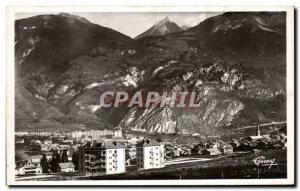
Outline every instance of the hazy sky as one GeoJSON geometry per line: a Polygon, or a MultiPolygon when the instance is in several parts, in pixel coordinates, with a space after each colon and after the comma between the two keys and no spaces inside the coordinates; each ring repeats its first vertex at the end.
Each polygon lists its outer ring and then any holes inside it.
{"type": "MultiPolygon", "coordinates": [[[[93,23],[95,23],[118,31],[122,33],[131,37],[135,37],[145,31],[152,26],[152,25],[168,16],[170,20],[176,23],[180,26],[185,25],[190,26],[194,26],[209,17],[217,15],[222,13],[212,12],[207,13],[201,12],[182,12],[178,13],[164,12],[166,13],[160,12],[152,12],[154,13],[146,12],[98,12],[100,13],[93,12],[87,13],[81,12],[77,12],[72,14],[84,17],[93,23]]],[[[37,15],[46,14],[59,14],[51,12],[51,13],[16,13],[16,19],[26,18],[37,15]]]]}

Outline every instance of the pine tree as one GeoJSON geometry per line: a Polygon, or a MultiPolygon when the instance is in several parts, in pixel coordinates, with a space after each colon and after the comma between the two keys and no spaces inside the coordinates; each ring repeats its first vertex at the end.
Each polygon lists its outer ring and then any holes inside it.
{"type": "Polygon", "coordinates": [[[63,163],[68,162],[68,157],[67,152],[68,151],[64,150],[63,149],[62,158],[61,162],[63,163]]]}
{"type": "Polygon", "coordinates": [[[75,152],[74,150],[72,157],[72,161],[75,167],[75,170],[78,170],[79,168],[79,159],[78,152],[75,152]]]}
{"type": "Polygon", "coordinates": [[[48,170],[49,168],[47,159],[45,154],[43,154],[43,158],[41,159],[42,173],[48,173],[49,171],[48,170]]]}

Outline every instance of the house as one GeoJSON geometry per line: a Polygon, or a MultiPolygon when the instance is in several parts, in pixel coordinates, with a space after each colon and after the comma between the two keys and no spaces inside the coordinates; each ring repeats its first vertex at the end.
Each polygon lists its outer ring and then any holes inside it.
{"type": "Polygon", "coordinates": [[[24,142],[24,139],[16,139],[16,144],[24,144],[25,140],[24,142]]]}
{"type": "Polygon", "coordinates": [[[272,134],[271,133],[270,138],[277,140],[281,139],[280,135],[276,134],[272,134]]]}
{"type": "Polygon", "coordinates": [[[191,151],[191,154],[195,156],[200,155],[201,155],[203,150],[205,150],[205,145],[204,145],[200,143],[201,144],[196,145],[191,151]]]}
{"type": "Polygon", "coordinates": [[[208,143],[207,147],[210,148],[218,149],[217,148],[219,147],[219,143],[217,142],[211,142],[209,143],[208,143]]]}
{"type": "Polygon", "coordinates": [[[233,149],[232,145],[228,144],[225,144],[221,146],[220,151],[224,154],[232,154],[233,153],[233,149]]]}
{"type": "Polygon", "coordinates": [[[60,172],[67,172],[65,173],[70,172],[75,172],[75,165],[71,162],[67,162],[63,163],[59,163],[59,168],[60,172]]]}
{"type": "Polygon", "coordinates": [[[84,132],[80,131],[74,131],[71,133],[71,137],[75,139],[78,139],[83,137],[84,136],[84,132]]]}
{"type": "Polygon", "coordinates": [[[15,135],[18,136],[27,136],[28,134],[28,132],[15,132],[15,135]]]}
{"type": "Polygon", "coordinates": [[[51,145],[45,144],[41,144],[41,151],[45,151],[46,152],[51,150],[51,145]]]}
{"type": "Polygon", "coordinates": [[[140,140],[136,137],[129,137],[125,139],[127,140],[127,142],[131,144],[135,144],[140,140]]]}
{"type": "Polygon", "coordinates": [[[39,163],[38,164],[30,163],[25,163],[27,164],[23,164],[25,165],[21,167],[16,169],[15,171],[16,175],[19,175],[17,176],[21,175],[36,174],[40,174],[42,173],[42,169],[39,163]]]}
{"type": "Polygon", "coordinates": [[[173,149],[174,147],[173,153],[174,151],[174,157],[180,157],[181,156],[182,148],[178,145],[174,145],[174,146],[173,149]]]}
{"type": "Polygon", "coordinates": [[[180,155],[183,156],[190,156],[192,152],[191,153],[192,148],[186,145],[184,145],[181,147],[181,151],[180,155]]]}
{"type": "Polygon", "coordinates": [[[209,155],[216,156],[214,155],[219,155],[222,153],[216,148],[209,148],[202,151],[203,156],[204,155],[209,155]]]}
{"type": "Polygon", "coordinates": [[[43,143],[39,140],[31,140],[30,143],[30,145],[39,145],[43,143]]]}
{"type": "Polygon", "coordinates": [[[67,150],[72,146],[68,145],[64,144],[65,145],[62,144],[60,145],[59,146],[59,150],[67,150]]]}
{"type": "Polygon", "coordinates": [[[174,150],[174,146],[170,144],[166,144],[164,147],[164,149],[165,157],[170,158],[174,158],[175,156],[174,150]]]}
{"type": "Polygon", "coordinates": [[[236,151],[236,150],[240,144],[238,141],[232,141],[234,142],[230,142],[230,144],[233,148],[234,151],[236,151]]]}
{"type": "Polygon", "coordinates": [[[44,140],[44,144],[48,145],[53,143],[53,141],[48,139],[46,140],[44,140]]]}
{"type": "Polygon", "coordinates": [[[42,158],[44,157],[41,155],[34,155],[32,156],[31,157],[31,162],[34,163],[40,163],[42,158]]]}
{"type": "Polygon", "coordinates": [[[117,128],[113,130],[113,138],[122,138],[123,137],[122,130],[123,129],[117,128]]]}
{"type": "Polygon", "coordinates": [[[72,145],[74,142],[74,140],[69,139],[65,139],[67,140],[62,141],[62,143],[72,145]]]}
{"type": "Polygon", "coordinates": [[[262,139],[263,137],[259,135],[257,136],[250,136],[246,139],[250,141],[262,139]]]}
{"type": "Polygon", "coordinates": [[[143,140],[136,145],[137,151],[136,157],[138,170],[139,169],[146,169],[157,168],[161,168],[165,166],[164,157],[164,145],[158,142],[153,140],[147,139],[148,140],[143,140]]]}

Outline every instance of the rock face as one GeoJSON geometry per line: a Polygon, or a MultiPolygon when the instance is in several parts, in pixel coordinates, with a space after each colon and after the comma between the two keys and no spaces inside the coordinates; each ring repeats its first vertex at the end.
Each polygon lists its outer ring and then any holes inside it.
{"type": "Polygon", "coordinates": [[[158,22],[146,31],[136,37],[135,38],[135,39],[139,39],[144,37],[147,36],[162,36],[167,34],[172,33],[178,32],[183,30],[182,28],[178,26],[175,22],[170,21],[168,17],[167,17],[162,20],[158,22]]]}
{"type": "Polygon", "coordinates": [[[53,15],[44,15],[16,21],[16,43],[15,47],[18,89],[27,98],[16,97],[16,107],[23,108],[26,102],[26,110],[21,109],[17,117],[31,119],[33,112],[43,119],[63,121],[65,123],[82,123],[90,127],[107,128],[118,126],[126,130],[139,131],[153,133],[198,133],[206,135],[218,134],[223,130],[239,125],[247,125],[262,122],[285,120],[286,116],[286,82],[285,69],[286,65],[285,28],[285,15],[281,13],[227,13],[207,19],[198,25],[187,30],[162,36],[151,36],[137,40],[132,39],[115,31],[91,23],[83,18],[67,14],[53,15]],[[200,107],[192,108],[157,107],[141,108],[135,106],[131,108],[102,108],[99,104],[100,95],[106,91],[120,91],[133,92],[137,91],[174,92],[197,92],[200,107]],[[52,109],[47,112],[43,111],[46,106],[52,109]]]}

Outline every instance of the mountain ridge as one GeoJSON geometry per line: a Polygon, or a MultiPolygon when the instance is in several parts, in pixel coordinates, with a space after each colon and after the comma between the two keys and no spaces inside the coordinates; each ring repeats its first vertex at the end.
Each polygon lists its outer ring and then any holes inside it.
{"type": "MultiPolygon", "coordinates": [[[[187,133],[216,134],[234,126],[267,122],[277,119],[285,119],[285,104],[286,100],[285,79],[285,42],[284,13],[226,13],[205,20],[198,25],[187,30],[160,36],[150,36],[136,40],[131,39],[110,31],[98,33],[92,38],[94,30],[81,29],[90,24],[75,21],[71,26],[70,31],[61,33],[61,26],[69,26],[64,19],[57,19],[60,23],[53,25],[39,23],[44,27],[42,31],[36,31],[20,22],[16,24],[16,50],[17,54],[16,65],[18,69],[18,82],[37,99],[53,106],[66,118],[73,120],[81,117],[81,123],[85,121],[99,121],[104,125],[111,127],[118,126],[126,130],[130,130],[151,133],[187,133]],[[99,107],[99,96],[106,91],[123,91],[130,92],[139,90],[148,91],[196,91],[201,99],[201,107],[196,110],[180,110],[173,108],[111,108],[107,109],[99,107]],[[72,45],[73,39],[69,35],[75,32],[77,37],[83,35],[84,40],[77,43],[86,43],[106,38],[98,43],[93,42],[82,51],[82,47],[72,45]],[[66,57],[58,52],[54,54],[50,51],[34,52],[46,46],[47,50],[55,48],[59,50],[68,52],[70,47],[73,56],[66,57]],[[52,39],[62,34],[70,39],[65,44],[52,39]],[[51,62],[52,67],[48,67],[48,62],[44,58],[49,58],[51,62]],[[23,55],[26,57],[21,64],[18,64],[23,55]],[[22,27],[28,27],[24,33],[22,27]],[[50,32],[52,38],[47,38],[50,32]]],[[[44,111],[39,111],[42,116],[44,111]]],[[[94,123],[93,127],[100,124],[94,123]]]]}

